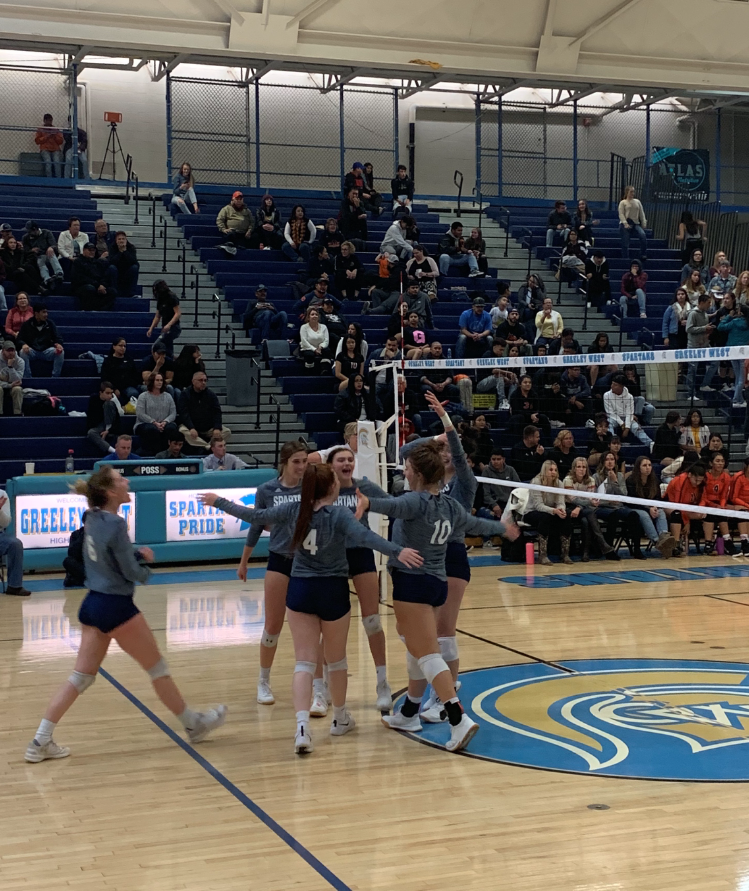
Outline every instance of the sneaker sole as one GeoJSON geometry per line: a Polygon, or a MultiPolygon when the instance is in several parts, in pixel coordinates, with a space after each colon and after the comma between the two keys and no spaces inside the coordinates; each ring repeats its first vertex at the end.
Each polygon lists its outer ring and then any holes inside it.
{"type": "Polygon", "coordinates": [[[219,713],[219,720],[214,724],[204,730],[199,734],[193,737],[189,738],[189,742],[193,745],[204,741],[209,734],[223,726],[226,720],[228,708],[224,707],[222,712],[219,713]]]}
{"type": "Polygon", "coordinates": [[[340,730],[338,726],[335,727],[331,726],[330,733],[331,736],[342,736],[354,730],[356,726],[355,722],[352,720],[351,722],[345,725],[340,725],[340,730]]]}
{"type": "Polygon", "coordinates": [[[446,746],[446,749],[451,752],[456,752],[465,748],[479,730],[479,725],[474,723],[461,740],[454,747],[450,747],[449,742],[446,746]]]}
{"type": "Polygon", "coordinates": [[[52,755],[38,756],[35,754],[30,757],[28,751],[25,755],[24,760],[29,763],[40,763],[46,760],[59,760],[67,757],[71,754],[70,750],[67,750],[62,753],[52,755]]]}
{"type": "Polygon", "coordinates": [[[275,699],[274,697],[268,698],[261,698],[258,696],[256,701],[260,704],[268,705],[273,704],[275,703],[275,699]]]}
{"type": "Polygon", "coordinates": [[[304,755],[311,754],[314,750],[314,746],[310,743],[306,744],[295,745],[295,754],[300,755],[304,755]]]}
{"type": "Polygon", "coordinates": [[[399,727],[390,724],[386,720],[382,719],[381,722],[386,728],[394,731],[410,733],[421,732],[423,728],[422,727],[420,721],[418,727],[414,726],[413,728],[399,727]]]}

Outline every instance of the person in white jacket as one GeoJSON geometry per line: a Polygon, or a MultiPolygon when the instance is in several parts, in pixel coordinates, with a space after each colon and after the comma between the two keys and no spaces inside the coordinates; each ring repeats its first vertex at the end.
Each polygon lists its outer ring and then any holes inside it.
{"type": "Polygon", "coordinates": [[[409,218],[405,217],[401,217],[391,224],[386,232],[380,247],[380,253],[394,253],[402,260],[409,261],[413,255],[413,246],[405,239],[405,233],[408,227],[409,218]]]}
{"type": "Polygon", "coordinates": [[[8,497],[5,491],[0,488],[0,556],[5,556],[8,569],[8,584],[5,594],[13,596],[29,596],[31,592],[23,587],[23,557],[24,549],[21,541],[6,531],[11,522],[11,514],[8,497]]]}
{"type": "Polygon", "coordinates": [[[653,441],[647,434],[634,417],[634,398],[629,392],[626,386],[626,378],[621,373],[612,378],[611,389],[603,396],[604,406],[611,432],[619,433],[622,440],[626,438],[630,432],[642,443],[652,447],[653,441]]]}
{"type": "Polygon", "coordinates": [[[645,231],[647,227],[647,222],[642,204],[635,196],[635,189],[631,186],[626,186],[623,197],[618,206],[618,211],[622,256],[628,260],[629,256],[630,237],[633,231],[637,236],[640,244],[640,260],[644,262],[647,258],[647,239],[645,231]]]}
{"type": "Polygon", "coordinates": [[[59,256],[63,261],[63,266],[66,272],[70,274],[70,264],[81,255],[84,247],[90,240],[87,234],[81,232],[81,223],[79,218],[75,217],[70,217],[67,230],[61,232],[58,238],[58,242],[57,247],[59,256]]]}
{"type": "Polygon", "coordinates": [[[300,329],[300,347],[299,352],[305,363],[305,368],[310,371],[315,370],[319,373],[330,370],[332,363],[328,327],[320,322],[320,313],[317,308],[313,307],[307,311],[305,322],[300,329]]]}

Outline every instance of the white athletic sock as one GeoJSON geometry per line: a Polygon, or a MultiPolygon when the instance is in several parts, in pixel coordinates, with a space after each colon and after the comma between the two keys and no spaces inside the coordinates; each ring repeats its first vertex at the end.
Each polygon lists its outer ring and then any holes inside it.
{"type": "Polygon", "coordinates": [[[342,722],[346,715],[346,709],[345,705],[340,707],[334,707],[334,720],[342,722]]]}
{"type": "Polygon", "coordinates": [[[44,745],[49,742],[52,738],[56,723],[46,719],[42,719],[38,730],[34,738],[40,745],[44,745]]]}
{"type": "Polygon", "coordinates": [[[313,693],[316,694],[324,695],[325,691],[326,681],[320,678],[314,678],[313,681],[313,693]]]}
{"type": "Polygon", "coordinates": [[[328,665],[324,663],[323,668],[323,680],[326,685],[328,684],[329,680],[329,672],[328,665]]]}
{"type": "Polygon", "coordinates": [[[730,533],[727,533],[722,536],[724,540],[730,540],[731,536],[730,533]]]}
{"type": "Polygon", "coordinates": [[[259,680],[262,681],[268,682],[270,677],[270,673],[271,669],[267,668],[260,667],[259,674],[259,680]]]}
{"type": "Polygon", "coordinates": [[[297,725],[299,727],[303,725],[308,725],[310,720],[310,710],[301,710],[296,712],[297,725]]]}
{"type": "Polygon", "coordinates": [[[749,535],[747,534],[741,534],[740,536],[741,540],[749,540],[749,535]]]}
{"type": "Polygon", "coordinates": [[[387,666],[376,666],[376,670],[377,684],[385,683],[387,680],[387,666]]]}
{"type": "Polygon", "coordinates": [[[184,711],[178,718],[186,730],[193,730],[199,720],[198,713],[192,710],[187,706],[184,711]]]}

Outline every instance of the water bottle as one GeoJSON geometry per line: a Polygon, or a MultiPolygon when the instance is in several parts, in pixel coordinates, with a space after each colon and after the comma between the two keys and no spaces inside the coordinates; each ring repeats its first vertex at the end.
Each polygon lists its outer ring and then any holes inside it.
{"type": "Polygon", "coordinates": [[[74,450],[70,449],[68,452],[68,456],[65,460],[65,473],[74,473],[75,469],[74,460],[74,450]]]}
{"type": "Polygon", "coordinates": [[[448,348],[447,353],[447,357],[448,359],[452,359],[452,349],[450,348],[448,348]]]}

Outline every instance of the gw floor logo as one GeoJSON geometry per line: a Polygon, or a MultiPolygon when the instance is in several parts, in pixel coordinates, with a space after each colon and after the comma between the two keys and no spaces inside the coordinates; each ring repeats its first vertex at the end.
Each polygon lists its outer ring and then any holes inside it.
{"type": "MultiPolygon", "coordinates": [[[[465,754],[520,766],[601,776],[680,781],[749,782],[749,664],[700,661],[652,660],[594,660],[559,663],[566,671],[544,664],[513,665],[462,673],[461,701],[477,722],[481,729],[468,746],[465,754]]],[[[445,725],[424,725],[420,737],[433,745],[444,745],[448,737],[445,725]]]]}

